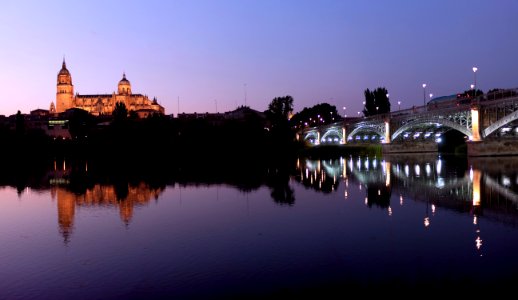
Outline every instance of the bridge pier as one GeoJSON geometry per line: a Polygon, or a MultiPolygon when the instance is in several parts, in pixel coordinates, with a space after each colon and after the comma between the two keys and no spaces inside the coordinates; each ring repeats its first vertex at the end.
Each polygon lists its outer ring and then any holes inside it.
{"type": "Polygon", "coordinates": [[[467,155],[472,157],[481,156],[503,156],[518,155],[518,139],[509,139],[501,138],[499,139],[487,139],[480,141],[471,141],[467,142],[467,155]]]}
{"type": "Polygon", "coordinates": [[[382,154],[407,153],[421,153],[438,152],[438,144],[434,141],[424,141],[420,142],[412,142],[392,143],[388,143],[382,144],[382,154]]]}

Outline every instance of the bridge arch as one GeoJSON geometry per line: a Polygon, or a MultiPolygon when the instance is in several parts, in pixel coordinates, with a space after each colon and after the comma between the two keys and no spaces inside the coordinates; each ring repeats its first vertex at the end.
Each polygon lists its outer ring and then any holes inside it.
{"type": "Polygon", "coordinates": [[[431,123],[438,124],[445,126],[458,131],[467,136],[471,138],[472,137],[472,133],[470,129],[466,127],[446,119],[440,118],[428,118],[424,119],[420,119],[409,122],[405,124],[399,128],[392,134],[391,139],[392,141],[404,132],[409,129],[413,127],[427,123],[431,123]]]}
{"type": "Polygon", "coordinates": [[[326,131],[321,138],[321,141],[325,141],[325,139],[329,136],[334,134],[338,136],[340,141],[344,140],[343,139],[342,128],[334,128],[334,127],[326,130],[326,131]]]}
{"type": "Polygon", "coordinates": [[[318,132],[314,131],[309,131],[311,132],[307,132],[304,137],[304,141],[308,141],[311,138],[315,139],[313,140],[318,140],[318,132]]]}
{"type": "Polygon", "coordinates": [[[353,137],[353,136],[359,132],[367,130],[371,132],[373,132],[381,137],[385,137],[385,133],[381,131],[380,132],[379,126],[375,125],[362,125],[358,127],[357,127],[347,135],[347,140],[348,140],[353,137]]]}
{"type": "Polygon", "coordinates": [[[483,130],[482,135],[483,139],[484,138],[488,136],[495,131],[502,127],[518,119],[518,111],[514,111],[514,112],[510,114],[503,117],[483,130]]]}

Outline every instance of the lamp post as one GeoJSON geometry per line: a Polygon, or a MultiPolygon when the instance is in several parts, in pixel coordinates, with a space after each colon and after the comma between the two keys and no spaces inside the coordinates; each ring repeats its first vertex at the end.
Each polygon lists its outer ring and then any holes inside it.
{"type": "Polygon", "coordinates": [[[398,110],[400,110],[400,107],[401,101],[398,101],[398,110]]]}
{"type": "Polygon", "coordinates": [[[346,106],[343,106],[344,114],[345,118],[346,116],[346,106]]]}
{"type": "Polygon", "coordinates": [[[426,106],[426,92],[425,87],[426,89],[426,83],[424,83],[422,84],[423,90],[423,106],[426,106]]]}
{"type": "Polygon", "coordinates": [[[430,100],[433,98],[433,94],[431,93],[429,94],[430,100]]]}
{"type": "Polygon", "coordinates": [[[478,69],[477,67],[473,67],[472,69],[474,73],[474,89],[475,89],[477,84],[476,81],[476,73],[478,69]]]}

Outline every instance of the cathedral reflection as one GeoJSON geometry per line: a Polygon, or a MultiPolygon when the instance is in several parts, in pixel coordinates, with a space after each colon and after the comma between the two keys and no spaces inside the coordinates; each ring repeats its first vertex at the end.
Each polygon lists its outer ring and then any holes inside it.
{"type": "Polygon", "coordinates": [[[82,207],[86,208],[93,207],[100,207],[115,208],[119,210],[120,218],[127,226],[132,219],[135,207],[143,206],[153,199],[158,199],[159,195],[163,192],[164,188],[152,188],[143,182],[136,186],[128,186],[128,194],[123,198],[118,197],[115,186],[105,186],[97,184],[83,194],[76,194],[63,187],[51,187],[51,193],[52,199],[57,199],[58,220],[60,231],[65,241],[68,241],[73,230],[75,211],[76,207],[82,207]]]}
{"type": "Polygon", "coordinates": [[[57,201],[58,221],[60,232],[64,239],[65,243],[69,241],[74,227],[74,220],[76,207],[90,208],[97,207],[113,208],[118,209],[121,220],[126,226],[130,223],[133,216],[135,207],[143,206],[150,202],[154,198],[156,200],[165,189],[165,186],[153,187],[144,182],[132,183],[131,185],[128,181],[117,182],[113,184],[103,183],[97,183],[89,184],[85,177],[88,172],[88,166],[87,162],[82,163],[74,166],[67,166],[66,161],[58,162],[54,160],[54,169],[48,173],[51,198],[57,201]],[[75,184],[74,179],[83,180],[79,189],[75,184]],[[83,186],[86,181],[88,183],[83,186]]]}

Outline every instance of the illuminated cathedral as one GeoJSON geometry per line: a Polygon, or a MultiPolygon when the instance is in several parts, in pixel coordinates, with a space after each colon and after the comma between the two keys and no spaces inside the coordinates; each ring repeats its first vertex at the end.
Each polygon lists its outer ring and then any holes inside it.
{"type": "Polygon", "coordinates": [[[74,96],[74,87],[72,83],[71,75],[66,66],[65,60],[63,60],[62,67],[57,76],[57,84],[56,103],[52,102],[50,108],[50,113],[60,113],[72,108],[77,108],[85,110],[94,115],[108,115],[112,114],[116,104],[120,102],[125,104],[128,111],[134,111],[141,115],[147,115],[151,113],[156,113],[165,114],[164,108],[157,102],[156,98],[150,100],[147,95],[137,94],[132,94],[131,85],[125,74],[118,84],[118,91],[111,94],[101,94],[83,95],[76,93],[74,96]]]}

